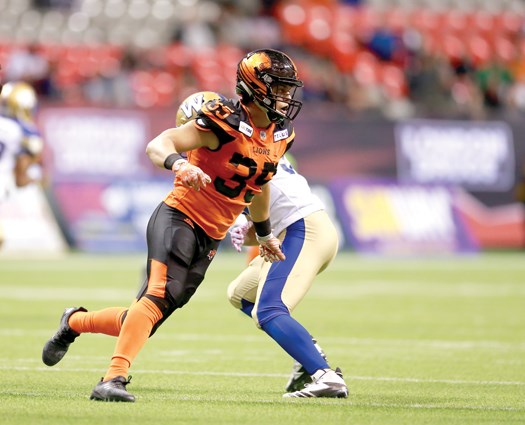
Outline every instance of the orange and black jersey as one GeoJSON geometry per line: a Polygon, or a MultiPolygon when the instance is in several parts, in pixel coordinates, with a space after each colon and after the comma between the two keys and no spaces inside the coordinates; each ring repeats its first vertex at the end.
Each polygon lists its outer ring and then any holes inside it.
{"type": "Polygon", "coordinates": [[[188,152],[188,161],[201,169],[211,177],[211,183],[199,191],[184,187],[176,178],[173,191],[165,198],[166,204],[178,209],[188,216],[212,238],[223,239],[236,218],[251,201],[255,193],[261,192],[261,186],[267,183],[277,171],[277,163],[290,146],[295,136],[294,130],[290,121],[286,120],[281,124],[272,123],[269,127],[264,129],[256,128],[251,121],[245,107],[239,102],[235,103],[230,100],[212,100],[203,106],[194,123],[200,131],[212,131],[220,141],[217,149],[200,148],[188,152]]]}

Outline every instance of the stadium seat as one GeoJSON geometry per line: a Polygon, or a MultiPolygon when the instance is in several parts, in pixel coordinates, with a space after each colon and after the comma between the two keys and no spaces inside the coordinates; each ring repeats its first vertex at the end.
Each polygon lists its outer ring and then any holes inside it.
{"type": "Polygon", "coordinates": [[[361,85],[374,85],[378,83],[380,76],[380,66],[379,61],[370,51],[362,50],[356,55],[355,60],[355,65],[353,71],[356,81],[361,85]]]}
{"type": "Polygon", "coordinates": [[[280,21],[282,29],[282,35],[284,40],[289,43],[292,44],[302,45],[305,41],[307,37],[307,27],[306,10],[302,3],[305,2],[289,1],[285,1],[277,5],[276,10],[276,15],[280,21]]]}
{"type": "Polygon", "coordinates": [[[404,72],[402,68],[398,66],[391,64],[386,63],[382,65],[380,69],[380,78],[381,84],[385,92],[389,98],[393,99],[397,99],[402,98],[406,96],[408,92],[408,88],[404,72]]]}
{"type": "Polygon", "coordinates": [[[468,55],[472,58],[474,65],[478,66],[486,63],[490,60],[493,55],[493,51],[489,43],[486,38],[481,35],[474,33],[468,35],[465,40],[465,48],[468,55]]]}
{"type": "Polygon", "coordinates": [[[327,55],[330,51],[329,41],[332,35],[332,25],[334,13],[333,8],[323,5],[314,5],[306,8],[306,31],[304,43],[308,50],[316,54],[327,55]]]}

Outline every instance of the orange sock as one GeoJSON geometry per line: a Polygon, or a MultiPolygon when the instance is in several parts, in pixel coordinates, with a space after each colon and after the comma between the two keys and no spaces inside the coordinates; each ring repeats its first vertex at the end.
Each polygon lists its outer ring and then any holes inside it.
{"type": "Polygon", "coordinates": [[[102,310],[90,312],[77,312],[72,315],[69,320],[69,326],[75,331],[79,333],[97,333],[115,336],[119,335],[122,324],[122,317],[128,308],[122,307],[111,307],[102,310]]]}
{"type": "Polygon", "coordinates": [[[120,332],[112,358],[110,366],[103,380],[107,381],[117,376],[127,377],[129,367],[134,359],[148,339],[154,325],[162,318],[162,314],[158,307],[148,298],[143,297],[129,308],[127,315],[120,332]]]}

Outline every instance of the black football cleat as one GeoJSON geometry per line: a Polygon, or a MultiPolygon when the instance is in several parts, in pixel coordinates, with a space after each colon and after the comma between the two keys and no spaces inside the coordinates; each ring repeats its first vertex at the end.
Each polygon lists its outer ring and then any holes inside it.
{"type": "Polygon", "coordinates": [[[68,321],[72,314],[79,311],[86,312],[88,311],[82,307],[74,307],[65,309],[65,310],[60,320],[60,325],[58,330],[52,338],[48,340],[44,346],[42,353],[42,361],[48,366],[53,366],[59,362],[64,356],[68,350],[69,346],[80,335],[69,326],[68,321]]]}
{"type": "Polygon", "coordinates": [[[131,379],[130,375],[127,380],[122,376],[118,376],[108,381],[104,382],[102,377],[100,382],[94,388],[90,397],[91,400],[111,402],[135,402],[135,396],[127,392],[126,385],[130,383],[131,379]]]}

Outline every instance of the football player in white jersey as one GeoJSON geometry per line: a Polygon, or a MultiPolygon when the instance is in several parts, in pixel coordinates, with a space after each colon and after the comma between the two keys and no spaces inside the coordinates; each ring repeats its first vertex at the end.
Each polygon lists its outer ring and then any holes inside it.
{"type": "MultiPolygon", "coordinates": [[[[31,174],[31,169],[40,162],[43,144],[34,122],[34,113],[37,106],[37,97],[35,91],[29,84],[22,82],[9,82],[2,86],[0,93],[0,205],[5,201],[16,187],[22,187],[39,180],[39,172],[31,174]]],[[[0,222],[0,246],[3,240],[3,234],[0,222]]]]}
{"type": "MultiPolygon", "coordinates": [[[[266,262],[260,255],[252,260],[248,266],[228,287],[228,297],[232,305],[252,317],[258,327],[263,330],[283,348],[295,361],[294,366],[283,397],[301,398],[316,397],[348,397],[348,390],[340,369],[331,369],[322,350],[306,329],[292,317],[291,313],[309,290],[315,277],[327,267],[336,255],[339,243],[337,231],[325,210],[323,204],[311,191],[306,179],[296,172],[288,159],[284,156],[279,162],[278,171],[270,183],[270,212],[274,233],[279,236],[286,259],[278,263],[266,262]]],[[[239,219],[230,232],[233,245],[240,252],[242,245],[257,245],[251,221],[239,219]]]]}

